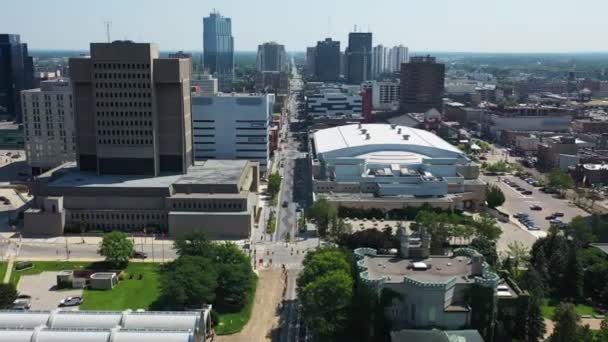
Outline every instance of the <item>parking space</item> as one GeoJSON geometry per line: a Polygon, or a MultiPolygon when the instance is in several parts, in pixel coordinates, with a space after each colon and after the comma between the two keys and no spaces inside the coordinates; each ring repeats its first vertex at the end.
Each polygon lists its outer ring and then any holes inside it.
{"type": "Polygon", "coordinates": [[[492,177],[484,176],[485,180],[499,186],[505,195],[505,203],[501,206],[503,210],[512,215],[522,213],[527,216],[533,225],[537,227],[541,231],[548,231],[551,222],[546,218],[557,212],[564,215],[558,219],[567,224],[576,216],[588,216],[589,214],[566,200],[559,198],[555,195],[542,192],[538,188],[531,185],[519,178],[512,176],[492,177]],[[506,181],[510,182],[510,186],[506,181]]]}
{"type": "MultiPolygon", "coordinates": [[[[42,272],[41,274],[22,276],[19,281],[17,288],[19,293],[31,296],[31,306],[30,310],[52,310],[57,308],[60,301],[67,297],[72,297],[76,296],[81,297],[83,293],[82,289],[57,290],[56,285],[58,272],[42,272]]],[[[70,309],[77,310],[78,306],[73,306],[65,309],[70,309]]]]}

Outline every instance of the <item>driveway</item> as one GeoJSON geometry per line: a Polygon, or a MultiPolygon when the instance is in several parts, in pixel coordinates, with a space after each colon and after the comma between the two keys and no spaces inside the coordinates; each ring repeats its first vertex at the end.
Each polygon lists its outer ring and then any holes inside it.
{"type": "MultiPolygon", "coordinates": [[[[22,276],[18,284],[17,289],[20,294],[26,294],[31,296],[31,310],[52,310],[57,308],[60,301],[62,299],[69,296],[82,296],[84,290],[80,289],[56,290],[56,279],[58,272],[43,272],[37,275],[32,275],[22,276]]],[[[75,310],[79,308],[75,306],[64,309],[68,310],[75,310]]]]}

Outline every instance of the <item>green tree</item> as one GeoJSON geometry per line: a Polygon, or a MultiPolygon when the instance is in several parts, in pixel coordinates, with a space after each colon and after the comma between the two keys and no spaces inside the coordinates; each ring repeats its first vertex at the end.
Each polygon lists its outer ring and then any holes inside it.
{"type": "Polygon", "coordinates": [[[602,320],[600,327],[600,329],[597,334],[597,339],[596,337],[597,342],[608,342],[608,317],[607,317],[602,320]]]}
{"type": "Polygon", "coordinates": [[[250,260],[237,245],[231,243],[215,244],[215,259],[218,276],[217,280],[218,286],[216,292],[216,302],[221,305],[226,305],[242,307],[246,304],[248,297],[254,283],[254,274],[250,265],[250,260]]]}
{"type": "Polygon", "coordinates": [[[522,285],[531,295],[540,298],[544,297],[545,289],[544,281],[539,273],[534,266],[531,265],[528,269],[524,274],[522,281],[522,285]]]}
{"type": "Polygon", "coordinates": [[[540,297],[534,296],[536,295],[531,295],[529,299],[527,311],[527,315],[524,328],[525,332],[525,342],[537,342],[542,339],[546,331],[545,326],[544,319],[542,315],[541,304],[540,297]]]}
{"type": "Polygon", "coordinates": [[[342,270],[336,270],[323,275],[309,283],[302,289],[301,293],[302,313],[304,320],[312,329],[321,341],[334,341],[333,336],[341,333],[345,330],[349,317],[349,308],[351,304],[353,295],[353,280],[350,275],[342,270]]]}
{"type": "Polygon", "coordinates": [[[578,246],[582,246],[586,245],[591,242],[595,242],[597,238],[594,234],[591,228],[586,219],[580,216],[576,216],[578,217],[573,218],[571,222],[567,225],[566,229],[566,233],[571,237],[578,246]]]}
{"type": "Polygon", "coordinates": [[[303,263],[304,267],[297,280],[298,290],[300,293],[308,284],[326,274],[335,271],[343,271],[348,274],[350,273],[351,269],[350,263],[345,253],[341,250],[334,248],[324,248],[307,254],[303,263]]]}
{"type": "Polygon", "coordinates": [[[514,241],[513,243],[508,244],[507,249],[507,257],[512,260],[514,270],[515,274],[514,274],[516,278],[518,278],[520,267],[525,265],[527,263],[529,256],[529,251],[522,243],[518,241],[514,241]]]}
{"type": "Polygon", "coordinates": [[[481,214],[478,218],[473,221],[473,225],[476,231],[477,236],[483,236],[489,240],[495,242],[499,239],[502,233],[501,228],[497,224],[495,219],[486,214],[481,214]]]}
{"type": "Polygon", "coordinates": [[[209,259],[198,256],[182,256],[169,264],[162,276],[161,285],[163,295],[170,307],[174,309],[182,309],[200,307],[204,304],[213,303],[216,298],[216,291],[218,284],[218,275],[215,266],[209,259]]]}
{"type": "Polygon", "coordinates": [[[559,191],[570,189],[574,188],[574,182],[570,175],[564,172],[559,169],[553,169],[547,177],[547,185],[552,188],[554,188],[559,191]]]}
{"type": "Polygon", "coordinates": [[[14,284],[10,283],[0,283],[0,309],[9,309],[17,297],[18,293],[14,284]]]}
{"type": "Polygon", "coordinates": [[[314,202],[313,206],[308,210],[308,218],[316,224],[320,236],[326,236],[331,222],[337,217],[337,211],[325,198],[321,198],[314,202]]]}
{"type": "Polygon", "coordinates": [[[178,237],[174,242],[174,247],[178,256],[194,256],[213,257],[214,253],[213,243],[207,238],[206,234],[199,232],[194,232],[178,237]]]}
{"type": "Polygon", "coordinates": [[[424,229],[431,237],[431,254],[438,255],[444,255],[444,246],[453,236],[452,217],[446,213],[438,213],[430,211],[420,211],[416,217],[415,221],[417,230],[424,229]]]}
{"type": "Polygon", "coordinates": [[[577,256],[575,246],[570,246],[567,252],[568,253],[566,265],[564,270],[563,281],[559,285],[561,298],[570,298],[575,301],[580,299],[582,297],[583,279],[583,270],[577,256]]]}
{"type": "Polygon", "coordinates": [[[555,313],[552,319],[555,325],[552,335],[550,337],[550,342],[569,342],[576,341],[578,326],[580,319],[579,315],[576,313],[574,305],[571,303],[560,303],[556,309],[555,313]]]}
{"type": "Polygon", "coordinates": [[[270,196],[273,197],[277,195],[280,189],[281,181],[282,183],[282,178],[279,173],[276,172],[271,174],[268,177],[268,185],[267,190],[270,196]]]}
{"type": "Polygon", "coordinates": [[[494,185],[489,185],[486,190],[486,199],[487,203],[490,208],[495,208],[502,205],[505,201],[506,199],[504,194],[500,188],[498,186],[494,185]]]}
{"type": "Polygon", "coordinates": [[[128,237],[126,233],[118,231],[114,231],[104,235],[100,245],[99,254],[105,257],[106,261],[110,263],[114,267],[125,267],[135,252],[133,242],[128,237]]]}
{"type": "Polygon", "coordinates": [[[494,266],[496,265],[498,259],[498,255],[496,249],[496,245],[494,241],[490,241],[485,237],[481,236],[472,240],[471,244],[469,246],[477,251],[484,256],[485,261],[488,262],[489,265],[494,266]]]}

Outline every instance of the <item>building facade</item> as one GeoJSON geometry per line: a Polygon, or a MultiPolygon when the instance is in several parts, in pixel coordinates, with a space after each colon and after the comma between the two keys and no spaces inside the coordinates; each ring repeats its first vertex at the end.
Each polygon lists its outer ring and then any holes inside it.
{"type": "Polygon", "coordinates": [[[416,207],[425,204],[444,209],[461,209],[476,208],[485,201],[485,183],[478,179],[479,173],[479,166],[468,159],[465,154],[452,145],[430,132],[403,126],[383,124],[354,124],[319,130],[314,133],[311,141],[313,180],[313,192],[318,196],[324,197],[335,206],[366,208],[375,208],[387,211],[408,206],[416,207]]]}
{"type": "Polygon", "coordinates": [[[409,63],[409,52],[408,48],[402,45],[399,45],[389,49],[387,59],[387,72],[400,72],[402,63],[409,63]]]}
{"type": "Polygon", "coordinates": [[[268,42],[258,46],[257,59],[256,63],[258,72],[286,72],[288,69],[288,63],[286,51],[284,45],[278,44],[275,42],[268,42]]]}
{"type": "Polygon", "coordinates": [[[373,81],[372,86],[373,108],[376,110],[396,110],[399,108],[400,92],[400,84],[398,80],[396,81],[373,81]]]}
{"type": "Polygon", "coordinates": [[[352,93],[336,90],[321,91],[321,92],[309,95],[306,95],[307,115],[314,119],[337,118],[351,118],[356,119],[361,118],[362,112],[362,97],[360,92],[352,93]]]}
{"type": "Polygon", "coordinates": [[[272,93],[280,95],[287,95],[289,92],[289,76],[287,72],[269,71],[263,72],[256,72],[254,82],[254,87],[257,92],[266,93],[272,93]]]}
{"type": "Polygon", "coordinates": [[[223,91],[230,91],[234,77],[234,39],[232,35],[231,24],[231,18],[225,17],[218,12],[213,12],[207,17],[203,18],[203,66],[205,70],[215,76],[219,78],[220,88],[223,91]]]}
{"type": "Polygon", "coordinates": [[[74,125],[74,115],[72,101],[72,88],[68,79],[57,79],[41,82],[41,88],[21,91],[24,128],[26,158],[34,176],[67,162],[74,161],[76,151],[74,125]]]}
{"type": "Polygon", "coordinates": [[[306,76],[310,78],[311,78],[315,77],[316,71],[316,46],[314,47],[307,47],[306,52],[306,76]]]}
{"type": "Polygon", "coordinates": [[[425,57],[412,57],[409,62],[401,65],[401,111],[408,112],[423,113],[431,109],[442,111],[443,107],[444,80],[445,78],[445,64],[437,63],[434,57],[427,56],[425,57]]]}
{"type": "Polygon", "coordinates": [[[380,45],[374,47],[372,53],[372,78],[375,79],[387,70],[388,48],[387,48],[380,44],[380,45]]]}
{"type": "Polygon", "coordinates": [[[193,97],[193,121],[194,153],[196,160],[219,159],[242,159],[254,161],[260,163],[260,171],[264,174],[268,165],[269,151],[269,128],[272,118],[275,96],[271,94],[250,95],[246,94],[238,94],[234,95],[223,95],[212,97],[193,97]]]}
{"type": "Polygon", "coordinates": [[[91,43],[91,58],[70,58],[70,66],[74,100],[75,124],[77,144],[77,162],[81,170],[107,174],[158,175],[162,172],[185,173],[192,162],[190,83],[190,59],[177,59],[159,58],[159,48],[153,44],[116,41],[112,43],[91,43]]]}
{"type": "Polygon", "coordinates": [[[351,84],[360,84],[372,78],[372,33],[367,32],[351,32],[349,35],[349,43],[345,52],[347,60],[347,81],[351,84]]]}
{"type": "Polygon", "coordinates": [[[6,120],[21,120],[21,101],[20,91],[33,88],[34,69],[32,57],[29,56],[27,44],[21,43],[19,34],[0,34],[0,118],[6,120]]]}
{"type": "Polygon", "coordinates": [[[340,78],[340,67],[341,63],[340,52],[340,41],[334,41],[330,38],[327,38],[323,41],[318,41],[315,51],[315,79],[318,81],[327,82],[338,81],[340,78]]]}
{"type": "Polygon", "coordinates": [[[190,81],[193,88],[193,92],[199,95],[206,96],[214,96],[218,94],[218,79],[209,74],[203,74],[199,79],[190,81]]]}

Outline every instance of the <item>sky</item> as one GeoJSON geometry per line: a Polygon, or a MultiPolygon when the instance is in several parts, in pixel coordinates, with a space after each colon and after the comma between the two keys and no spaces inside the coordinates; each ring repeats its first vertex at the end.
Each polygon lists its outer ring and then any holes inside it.
{"type": "Polygon", "coordinates": [[[342,50],[347,44],[348,33],[357,25],[360,31],[372,31],[374,45],[381,44],[388,46],[402,44],[415,51],[468,52],[585,52],[608,51],[608,32],[605,16],[608,11],[608,0],[335,0],[80,0],[0,0],[0,33],[17,33],[33,49],[68,49],[87,50],[90,42],[106,41],[105,21],[111,21],[111,38],[158,43],[162,51],[202,50],[202,18],[215,8],[223,15],[232,17],[236,51],[256,51],[258,43],[274,41],[284,44],[288,51],[301,51],[326,37],[341,41],[342,50]]]}

